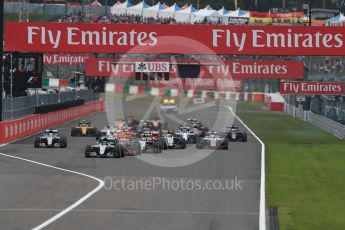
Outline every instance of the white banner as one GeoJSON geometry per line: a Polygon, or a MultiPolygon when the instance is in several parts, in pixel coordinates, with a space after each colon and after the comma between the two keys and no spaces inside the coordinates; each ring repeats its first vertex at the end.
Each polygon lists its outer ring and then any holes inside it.
{"type": "Polygon", "coordinates": [[[135,62],[135,72],[145,72],[147,73],[152,72],[156,72],[156,73],[160,72],[164,72],[168,73],[170,70],[169,62],[135,62]]]}

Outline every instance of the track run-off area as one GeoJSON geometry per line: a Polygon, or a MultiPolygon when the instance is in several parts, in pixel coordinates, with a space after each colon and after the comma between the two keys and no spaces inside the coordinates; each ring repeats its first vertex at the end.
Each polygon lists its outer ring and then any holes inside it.
{"type": "MultiPolygon", "coordinates": [[[[60,133],[68,137],[68,145],[66,149],[54,148],[43,148],[35,149],[33,145],[34,135],[0,147],[0,229],[26,229],[30,228],[59,229],[198,229],[258,229],[260,224],[264,224],[264,176],[262,172],[263,143],[242,123],[227,106],[220,105],[216,102],[209,102],[203,106],[194,105],[177,115],[161,115],[170,129],[177,129],[178,125],[189,117],[194,117],[218,132],[233,123],[239,125],[240,129],[248,133],[248,142],[229,142],[229,150],[215,150],[209,155],[191,164],[178,167],[163,167],[148,163],[145,159],[157,156],[145,152],[139,158],[127,156],[121,159],[105,158],[84,158],[85,145],[96,142],[95,137],[70,137],[70,130],[79,120],[72,121],[58,127],[60,133]],[[145,183],[152,184],[145,187],[145,183]]],[[[139,98],[124,102],[123,110],[139,119],[145,117],[145,112],[150,106],[151,101],[144,98],[139,98]]],[[[158,156],[165,159],[183,157],[195,152],[195,145],[189,144],[186,150],[165,150],[158,156]]],[[[102,128],[108,123],[109,113],[97,113],[81,118],[92,122],[95,127],[102,128]]]]}

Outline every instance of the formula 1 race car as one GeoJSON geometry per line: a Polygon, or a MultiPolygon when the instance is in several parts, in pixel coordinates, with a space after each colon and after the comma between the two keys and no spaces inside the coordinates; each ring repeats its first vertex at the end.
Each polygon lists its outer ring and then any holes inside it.
{"type": "Polygon", "coordinates": [[[95,144],[93,145],[87,145],[85,151],[85,156],[86,158],[95,157],[106,157],[121,158],[125,156],[125,151],[123,146],[117,143],[116,139],[111,139],[107,137],[101,140],[95,144]]]}
{"type": "Polygon", "coordinates": [[[160,108],[163,113],[177,113],[178,111],[176,103],[176,100],[173,98],[164,98],[161,103],[160,108]]]}
{"type": "Polygon", "coordinates": [[[245,132],[241,132],[238,127],[237,125],[232,125],[231,127],[227,127],[226,133],[227,135],[227,139],[232,142],[247,142],[247,133],[245,132]]]}
{"type": "Polygon", "coordinates": [[[134,130],[136,130],[139,123],[139,120],[135,119],[136,118],[132,115],[127,115],[125,119],[126,119],[127,126],[133,129],[134,130]]]}
{"type": "Polygon", "coordinates": [[[59,136],[59,134],[58,130],[52,129],[46,129],[44,133],[40,136],[39,137],[35,137],[34,142],[34,146],[35,148],[44,147],[55,147],[66,148],[67,146],[67,138],[64,136],[59,136]]]}
{"type": "Polygon", "coordinates": [[[166,123],[161,120],[157,118],[156,119],[148,120],[141,120],[137,127],[137,132],[140,133],[141,133],[148,130],[155,131],[159,131],[163,129],[166,129],[167,125],[166,123]]]}
{"type": "Polygon", "coordinates": [[[198,140],[200,138],[200,134],[198,130],[194,130],[189,127],[185,126],[180,126],[178,131],[176,132],[176,136],[180,137],[187,143],[191,143],[195,144],[198,140]]]}
{"type": "Polygon", "coordinates": [[[134,132],[128,129],[123,129],[125,130],[117,130],[115,134],[116,137],[119,143],[124,147],[125,151],[125,155],[131,156],[140,155],[141,153],[141,145],[139,141],[139,140],[134,138],[134,132]]]}
{"type": "Polygon", "coordinates": [[[197,129],[201,132],[203,133],[208,132],[208,128],[202,124],[203,123],[194,118],[188,118],[185,126],[190,127],[192,129],[197,129]]]}
{"type": "Polygon", "coordinates": [[[222,149],[227,150],[228,148],[228,141],[226,137],[223,137],[218,134],[219,133],[213,132],[209,132],[206,136],[198,141],[196,145],[196,148],[201,149],[205,148],[212,149],[222,149]]]}
{"type": "Polygon", "coordinates": [[[142,150],[141,149],[141,145],[139,141],[140,140],[132,140],[124,139],[120,139],[119,142],[124,148],[125,154],[127,156],[133,156],[140,155],[142,150]]]}
{"type": "Polygon", "coordinates": [[[102,128],[104,129],[98,130],[97,129],[96,136],[96,140],[98,140],[102,137],[107,136],[114,135],[116,132],[117,131],[116,128],[108,125],[109,126],[102,128]]]}
{"type": "Polygon", "coordinates": [[[142,152],[146,152],[161,153],[163,149],[163,142],[157,132],[145,131],[147,132],[142,133],[140,136],[139,142],[141,146],[141,150],[142,152]]]}
{"type": "Polygon", "coordinates": [[[97,128],[93,127],[92,127],[90,122],[86,122],[85,120],[79,122],[78,126],[72,128],[71,131],[71,136],[80,136],[78,135],[85,136],[96,136],[98,131],[97,128]]]}
{"type": "Polygon", "coordinates": [[[163,135],[163,148],[166,149],[174,149],[172,148],[179,149],[185,149],[186,147],[186,142],[182,137],[175,135],[171,133],[167,133],[163,135]]]}

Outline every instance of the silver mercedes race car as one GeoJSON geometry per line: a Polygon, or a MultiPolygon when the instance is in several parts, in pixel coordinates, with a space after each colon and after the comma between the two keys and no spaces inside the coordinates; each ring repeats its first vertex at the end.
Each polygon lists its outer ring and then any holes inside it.
{"type": "Polygon", "coordinates": [[[35,148],[44,147],[55,147],[66,148],[67,146],[67,138],[64,136],[60,136],[58,130],[54,129],[46,129],[42,135],[34,138],[34,146],[35,148]]]}
{"type": "Polygon", "coordinates": [[[100,139],[100,141],[95,143],[94,145],[87,145],[85,151],[85,156],[86,158],[95,157],[106,157],[121,158],[125,156],[125,149],[122,145],[118,143],[116,139],[110,136],[108,136],[100,139]]]}

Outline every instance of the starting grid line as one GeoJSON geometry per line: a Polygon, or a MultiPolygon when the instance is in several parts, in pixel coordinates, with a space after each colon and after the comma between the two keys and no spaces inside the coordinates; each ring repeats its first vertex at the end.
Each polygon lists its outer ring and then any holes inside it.
{"type": "MultiPolygon", "coordinates": [[[[236,115],[237,118],[260,143],[262,147],[261,152],[261,167],[260,190],[260,197],[259,212],[231,212],[193,211],[183,210],[179,211],[165,210],[126,210],[122,209],[96,210],[77,209],[75,208],[81,204],[104,187],[104,181],[100,179],[87,174],[82,173],[46,164],[28,159],[23,158],[2,153],[0,155],[3,156],[20,160],[39,165],[46,167],[55,169],[90,178],[99,182],[98,186],[65,209],[0,209],[0,211],[32,211],[30,212],[38,211],[53,211],[58,213],[44,222],[32,229],[37,230],[42,229],[59,219],[68,213],[73,212],[102,212],[125,213],[136,213],[140,214],[144,213],[165,214],[202,214],[225,215],[258,215],[259,219],[259,230],[266,230],[266,223],[265,200],[265,161],[264,163],[265,155],[265,145],[245,123],[236,115]]],[[[232,107],[228,107],[229,111],[233,113],[232,107]]],[[[0,146],[1,147],[7,144],[5,144],[0,146]]]]}
{"type": "Polygon", "coordinates": [[[104,181],[100,179],[90,175],[75,171],[61,168],[54,166],[35,161],[24,158],[19,157],[2,153],[0,153],[1,156],[3,156],[15,159],[20,160],[45,167],[54,169],[74,174],[81,176],[87,177],[96,181],[99,183],[98,186],[91,191],[66,208],[64,209],[59,210],[59,212],[52,217],[42,223],[34,228],[32,229],[35,230],[39,230],[44,228],[59,219],[65,215],[70,212],[85,201],[104,187],[104,181]]]}
{"type": "MultiPolygon", "coordinates": [[[[259,215],[259,212],[241,212],[213,211],[208,211],[186,210],[137,210],[115,209],[74,209],[70,211],[73,212],[98,212],[119,213],[124,213],[145,214],[193,214],[197,215],[202,214],[223,215],[259,215]]],[[[54,212],[61,211],[64,209],[38,209],[22,208],[24,209],[18,208],[14,208],[16,209],[0,209],[0,213],[1,211],[24,212],[54,212]]]]}

